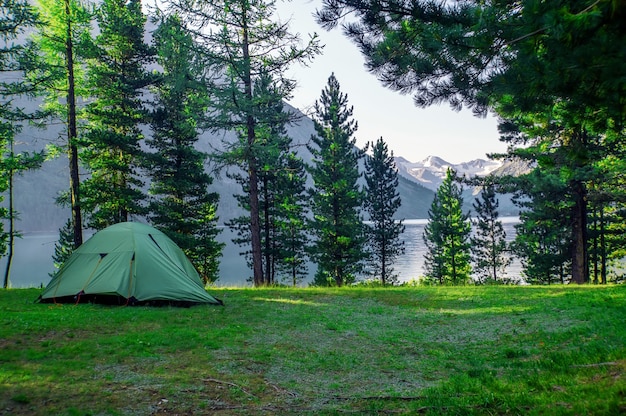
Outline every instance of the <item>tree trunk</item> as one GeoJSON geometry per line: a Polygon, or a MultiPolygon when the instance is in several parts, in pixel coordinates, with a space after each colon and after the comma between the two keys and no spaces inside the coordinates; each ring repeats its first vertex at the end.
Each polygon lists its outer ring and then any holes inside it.
{"type": "MultiPolygon", "coordinates": [[[[262,262],[262,257],[260,229],[259,212],[258,178],[255,161],[254,160],[250,160],[249,175],[249,192],[250,214],[251,248],[252,248],[253,268],[253,280],[255,286],[262,286],[264,282],[262,262]]],[[[254,140],[254,132],[252,132],[252,140],[254,140]]],[[[249,135],[249,142],[250,140],[250,133],[249,135]]]]}
{"type": "MultiPolygon", "coordinates": [[[[9,230],[8,234],[9,238],[8,249],[8,255],[4,279],[4,283],[3,287],[6,289],[9,285],[10,274],[12,263],[14,248],[14,236],[15,232],[14,228],[13,187],[13,168],[10,166],[8,173],[8,199],[9,205],[8,209],[9,217],[9,230]]],[[[13,148],[14,144],[13,137],[10,138],[10,164],[14,163],[14,152],[13,148]]]]}
{"type": "Polygon", "coordinates": [[[384,287],[387,283],[387,247],[386,240],[385,236],[386,230],[383,225],[383,230],[382,228],[383,235],[381,243],[381,283],[384,287]]]}
{"type": "Polygon", "coordinates": [[[592,253],[590,257],[590,262],[592,263],[593,271],[593,283],[598,285],[599,269],[599,226],[598,211],[597,204],[595,204],[592,210],[593,223],[591,226],[593,230],[594,234],[592,243],[593,247],[592,253]]]}
{"type": "Polygon", "coordinates": [[[600,211],[600,222],[601,226],[600,235],[601,264],[600,275],[601,273],[601,283],[606,285],[607,281],[607,255],[605,235],[606,231],[604,215],[604,206],[600,211]]]}
{"type": "MultiPolygon", "coordinates": [[[[589,282],[588,248],[587,221],[587,192],[586,187],[581,179],[574,179],[569,183],[573,194],[574,204],[572,218],[572,276],[571,283],[581,284],[589,282]]],[[[584,128],[579,132],[574,134],[571,140],[572,156],[576,169],[584,169],[587,165],[587,133],[584,128]]]]}
{"type": "Polygon", "coordinates": [[[256,158],[253,150],[256,140],[255,128],[256,124],[254,117],[250,113],[253,100],[251,71],[250,62],[249,39],[247,17],[244,10],[243,19],[243,33],[242,50],[244,63],[243,76],[244,92],[247,99],[247,105],[245,109],[247,113],[246,121],[247,141],[248,148],[246,154],[248,166],[249,191],[251,244],[253,267],[253,281],[255,286],[263,286],[264,280],[262,258],[262,246],[261,239],[260,220],[258,179],[258,170],[256,158]]]}
{"type": "Polygon", "coordinates": [[[264,284],[269,286],[272,282],[272,252],[271,248],[272,244],[270,221],[270,213],[269,215],[270,205],[268,187],[268,181],[267,176],[264,176],[263,180],[264,204],[263,202],[264,216],[265,257],[265,275],[264,284]]]}
{"type": "Polygon", "coordinates": [[[490,272],[492,278],[494,282],[497,282],[497,258],[496,247],[495,226],[495,222],[492,216],[488,222],[489,228],[490,245],[488,248],[488,252],[491,269],[490,272]]]}
{"type": "Polygon", "coordinates": [[[452,246],[450,252],[452,253],[450,258],[451,262],[451,269],[452,279],[453,285],[457,285],[457,280],[456,259],[456,255],[457,255],[454,244],[454,240],[452,240],[451,244],[452,246]]]}
{"type": "Polygon", "coordinates": [[[587,251],[587,223],[586,219],[587,215],[586,190],[584,185],[581,180],[572,181],[572,187],[574,198],[574,203],[572,219],[572,276],[571,283],[582,284],[589,281],[589,273],[587,251]]]}
{"type": "Polygon", "coordinates": [[[80,184],[78,160],[78,153],[76,144],[77,134],[77,125],[74,70],[72,34],[71,29],[71,21],[69,0],[65,0],[65,10],[67,21],[67,25],[66,58],[68,74],[68,92],[67,96],[68,114],[68,154],[70,174],[70,198],[72,214],[73,234],[73,239],[74,249],[78,248],[83,243],[82,232],[82,220],[80,204],[80,184]]]}
{"type": "MultiPolygon", "coordinates": [[[[333,240],[333,244],[334,276],[335,281],[338,287],[342,286],[344,282],[343,271],[343,265],[339,266],[342,260],[342,255],[340,251],[342,249],[339,244],[339,240],[338,238],[339,234],[338,225],[340,222],[339,206],[338,204],[337,195],[333,194],[332,199],[333,197],[332,205],[333,203],[333,229],[334,235],[332,236],[333,240]]],[[[333,176],[333,183],[336,183],[333,176]]]]}

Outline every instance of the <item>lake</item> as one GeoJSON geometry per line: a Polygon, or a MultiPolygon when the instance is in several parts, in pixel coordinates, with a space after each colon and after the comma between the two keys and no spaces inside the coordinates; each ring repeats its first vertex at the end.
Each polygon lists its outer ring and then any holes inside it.
{"type": "MultiPolygon", "coordinates": [[[[46,286],[50,279],[48,273],[52,272],[54,268],[52,258],[55,242],[59,235],[51,234],[25,234],[23,238],[16,240],[10,283],[13,288],[46,286]]],[[[400,281],[408,281],[423,275],[423,270],[425,247],[422,237],[427,220],[404,220],[406,230],[402,237],[405,243],[405,254],[399,257],[394,265],[395,272],[399,275],[400,281]]],[[[252,273],[246,264],[245,258],[239,254],[243,249],[229,241],[233,234],[228,229],[224,229],[219,239],[227,244],[224,251],[220,266],[220,279],[215,283],[219,286],[251,286],[249,279],[252,273]]],[[[517,217],[502,217],[502,221],[507,235],[507,240],[511,241],[515,235],[514,225],[519,222],[517,217]]],[[[515,259],[507,271],[507,278],[519,278],[521,271],[519,260],[515,259]]],[[[0,259],[0,277],[4,279],[7,257],[0,259]]],[[[310,270],[310,279],[313,275],[315,270],[310,270]]]]}

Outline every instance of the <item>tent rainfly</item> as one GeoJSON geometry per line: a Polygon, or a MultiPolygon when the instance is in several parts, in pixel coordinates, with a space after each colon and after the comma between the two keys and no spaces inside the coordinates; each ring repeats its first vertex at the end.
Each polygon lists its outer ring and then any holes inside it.
{"type": "Polygon", "coordinates": [[[211,304],[223,304],[220,300],[207,293],[196,270],[180,248],[162,232],[148,225],[132,222],[125,222],[112,225],[96,233],[72,254],[49,283],[39,298],[41,302],[77,302],[85,301],[134,305],[145,304],[172,304],[176,305],[211,304]]]}

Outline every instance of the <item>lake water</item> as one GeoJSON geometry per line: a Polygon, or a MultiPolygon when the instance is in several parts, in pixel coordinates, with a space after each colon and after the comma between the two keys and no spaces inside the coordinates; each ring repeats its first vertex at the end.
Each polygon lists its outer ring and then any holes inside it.
{"type": "MultiPolygon", "coordinates": [[[[50,279],[48,273],[52,272],[54,268],[52,258],[55,242],[59,235],[49,234],[27,234],[21,239],[17,239],[15,248],[10,280],[11,288],[46,286],[50,279]]],[[[405,254],[399,257],[394,265],[395,272],[399,275],[400,281],[407,281],[423,275],[423,270],[425,247],[422,236],[427,220],[405,220],[406,230],[402,237],[405,243],[405,254]]],[[[243,249],[233,244],[230,240],[232,233],[226,228],[220,235],[220,240],[227,243],[220,265],[220,279],[215,283],[219,286],[250,286],[249,279],[252,273],[246,264],[245,258],[239,254],[243,249]]],[[[514,225],[518,222],[518,217],[502,217],[502,221],[507,235],[507,240],[511,241],[515,235],[514,225]]],[[[507,269],[507,278],[520,278],[521,266],[518,260],[514,260],[513,264],[507,269]]],[[[0,277],[4,279],[7,257],[0,259],[0,277]]],[[[313,275],[315,270],[310,270],[310,279],[313,275]]]]}

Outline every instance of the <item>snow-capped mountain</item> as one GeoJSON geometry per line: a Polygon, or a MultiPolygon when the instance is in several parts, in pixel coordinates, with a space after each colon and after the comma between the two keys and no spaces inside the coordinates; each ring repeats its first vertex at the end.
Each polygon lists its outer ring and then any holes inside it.
{"type": "Polygon", "coordinates": [[[434,191],[439,187],[446,175],[446,171],[450,168],[456,171],[458,175],[464,175],[468,177],[477,176],[485,176],[500,168],[503,164],[502,162],[490,160],[478,159],[458,164],[452,164],[437,156],[430,156],[419,162],[411,162],[404,158],[400,157],[395,158],[396,165],[400,174],[421,184],[425,187],[434,191]]]}

